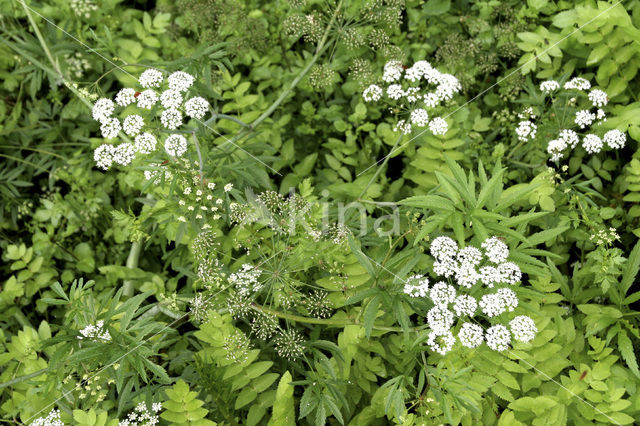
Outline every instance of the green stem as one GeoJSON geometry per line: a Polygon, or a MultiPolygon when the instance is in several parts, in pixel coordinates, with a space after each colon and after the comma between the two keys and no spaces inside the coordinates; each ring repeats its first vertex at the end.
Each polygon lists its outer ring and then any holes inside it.
{"type": "MultiPolygon", "coordinates": [[[[316,324],[343,327],[349,325],[358,325],[362,326],[364,325],[356,321],[348,321],[337,319],[325,319],[306,317],[274,310],[254,303],[251,306],[252,309],[280,318],[303,323],[316,324]]],[[[374,325],[372,328],[376,330],[396,332],[403,332],[402,327],[378,326],[374,325]]],[[[410,328],[409,331],[416,331],[416,332],[428,327],[428,325],[410,328]]]]}
{"type": "Polygon", "coordinates": [[[29,374],[15,378],[9,381],[2,383],[0,383],[0,389],[17,384],[46,373],[48,371],[48,367],[43,369],[39,370],[29,374]]]}
{"type": "MultiPolygon", "coordinates": [[[[140,241],[133,242],[127,259],[126,266],[127,268],[134,269],[138,267],[138,262],[142,246],[140,241]]],[[[133,280],[125,280],[123,284],[123,296],[130,297],[133,295],[133,280]]]]}
{"type": "Polygon", "coordinates": [[[250,125],[237,118],[230,115],[218,113],[214,113],[209,119],[204,122],[204,126],[209,125],[216,121],[216,119],[224,119],[235,122],[236,123],[246,128],[250,128],[250,125]]]}
{"type": "Polygon", "coordinates": [[[54,59],[42,35],[31,14],[29,9],[24,1],[22,0],[21,3],[33,28],[36,35],[45,53],[52,65],[55,70],[63,81],[64,80],[64,76],[59,67],[58,64],[54,59]]]}
{"type": "Polygon", "coordinates": [[[195,130],[192,133],[192,138],[194,142],[196,149],[199,161],[199,170],[200,180],[202,181],[204,177],[203,174],[203,162],[201,153],[195,130]]]}

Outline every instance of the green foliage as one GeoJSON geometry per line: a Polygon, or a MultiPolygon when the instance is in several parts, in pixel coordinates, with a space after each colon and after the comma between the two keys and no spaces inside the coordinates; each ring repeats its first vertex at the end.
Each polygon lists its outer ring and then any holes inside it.
{"type": "Polygon", "coordinates": [[[184,381],[180,380],[171,388],[164,391],[169,399],[163,402],[163,406],[165,410],[160,416],[172,425],[215,426],[215,422],[205,419],[208,410],[201,406],[205,403],[197,398],[197,392],[190,391],[188,386],[184,381]]]}
{"type": "Polygon", "coordinates": [[[226,425],[424,425],[439,424],[534,425],[635,424],[640,416],[640,288],[640,128],[639,117],[640,1],[505,1],[391,0],[364,2],[297,0],[282,2],[189,0],[146,2],[55,0],[51,2],[0,2],[0,418],[28,425],[58,408],[64,424],[112,426],[153,403],[161,424],[226,425]],[[485,344],[473,349],[457,344],[443,357],[429,345],[431,299],[410,297],[403,291],[409,277],[418,274],[436,282],[430,248],[433,237],[452,236],[461,245],[478,245],[489,236],[500,237],[523,272],[522,283],[513,287],[520,304],[507,317],[531,316],[538,332],[529,343],[513,341],[507,350],[496,353],[485,344]],[[96,169],[92,150],[101,143],[100,124],[91,119],[91,106],[98,97],[112,97],[148,67],[194,74],[194,90],[212,104],[205,121],[184,123],[190,146],[182,159],[162,157],[163,133],[155,155],[106,172],[96,169]],[[442,107],[449,131],[439,137],[421,129],[400,137],[394,130],[399,112],[363,99],[362,90],[379,77],[389,58],[408,66],[422,59],[460,79],[462,91],[442,107]],[[579,147],[557,164],[548,160],[547,144],[561,129],[569,128],[588,93],[543,98],[538,86],[546,78],[561,81],[582,75],[608,94],[607,119],[598,129],[618,129],[628,135],[624,148],[592,155],[579,147]],[[536,116],[537,136],[524,143],[514,134],[524,107],[530,106],[536,116]],[[89,338],[83,332],[99,323],[110,338],[89,338]],[[143,172],[162,173],[162,179],[146,179],[143,172]]]}

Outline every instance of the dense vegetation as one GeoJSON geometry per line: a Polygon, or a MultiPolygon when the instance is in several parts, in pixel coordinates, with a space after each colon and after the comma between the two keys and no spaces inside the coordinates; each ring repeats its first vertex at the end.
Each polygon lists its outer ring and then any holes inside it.
{"type": "Polygon", "coordinates": [[[638,283],[640,264],[640,78],[640,1],[298,0],[0,0],[0,419],[3,424],[54,425],[383,425],[481,424],[516,425],[638,424],[640,417],[640,289],[638,283]]]}

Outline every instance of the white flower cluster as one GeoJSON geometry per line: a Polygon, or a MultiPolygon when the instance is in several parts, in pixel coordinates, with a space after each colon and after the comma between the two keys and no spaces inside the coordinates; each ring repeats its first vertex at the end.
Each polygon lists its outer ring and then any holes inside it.
{"type": "Polygon", "coordinates": [[[409,118],[399,121],[393,130],[406,134],[410,133],[413,126],[423,128],[428,126],[430,131],[437,135],[444,135],[448,129],[446,121],[440,117],[435,117],[430,121],[426,108],[435,108],[443,102],[450,100],[457,93],[461,91],[461,86],[457,78],[450,74],[442,73],[423,60],[418,61],[406,69],[399,61],[393,60],[385,64],[382,78],[383,82],[389,84],[385,89],[377,84],[370,85],[363,92],[363,99],[367,102],[376,102],[381,100],[385,94],[390,101],[401,101],[403,109],[409,110],[409,118]],[[429,90],[421,84],[435,86],[435,90],[429,90]]]}
{"type": "MultiPolygon", "coordinates": [[[[514,285],[520,282],[522,275],[519,267],[514,263],[508,261],[509,253],[508,246],[500,239],[496,237],[487,238],[481,245],[481,249],[471,246],[460,249],[454,240],[445,236],[434,238],[430,248],[431,255],[435,258],[434,265],[434,272],[445,277],[452,277],[459,289],[443,281],[437,282],[430,289],[428,277],[416,275],[409,278],[403,289],[404,293],[412,297],[429,297],[434,305],[427,313],[427,322],[431,330],[427,343],[436,353],[445,354],[451,350],[456,340],[451,331],[456,318],[464,318],[473,319],[479,308],[486,318],[494,318],[506,312],[513,312],[518,305],[517,295],[512,289],[503,285],[514,285]],[[460,290],[466,291],[471,289],[479,282],[490,289],[497,285],[502,286],[494,292],[482,295],[479,301],[471,294],[458,294],[460,290]]],[[[512,337],[523,342],[527,342],[534,338],[537,331],[532,319],[525,316],[517,316],[509,324],[509,328],[503,325],[495,325],[483,332],[482,327],[471,322],[463,322],[457,336],[463,346],[471,348],[478,347],[485,339],[489,348],[500,351],[507,349],[512,337]]]]}
{"type": "MultiPolygon", "coordinates": [[[[107,170],[115,163],[124,166],[130,164],[138,153],[149,154],[155,151],[158,139],[149,130],[145,132],[145,125],[152,123],[158,114],[161,125],[168,130],[176,130],[184,123],[184,115],[197,120],[202,119],[209,110],[209,104],[206,99],[196,96],[186,99],[186,94],[195,81],[194,77],[185,72],[179,71],[170,74],[167,79],[168,89],[158,92],[164,81],[163,73],[154,69],[147,69],[139,76],[139,84],[145,90],[138,92],[132,88],[122,88],[115,96],[115,102],[107,98],[98,99],[93,106],[92,118],[100,123],[102,136],[107,139],[116,139],[122,131],[135,140],[134,144],[126,142],[119,145],[103,144],[94,150],[94,159],[98,167],[107,170]],[[116,105],[122,108],[134,105],[139,109],[140,114],[130,114],[122,120],[115,116],[116,105]],[[148,112],[159,107],[164,110],[148,112]]],[[[173,134],[166,137],[164,143],[165,150],[172,158],[181,156],[187,151],[187,139],[180,135],[173,134]]]]}
{"type": "Polygon", "coordinates": [[[112,339],[108,331],[109,330],[104,330],[104,321],[100,320],[94,325],[87,325],[86,327],[79,331],[82,336],[78,336],[78,339],[89,339],[95,341],[109,342],[112,339]]]}
{"type": "Polygon", "coordinates": [[[404,293],[412,297],[425,297],[428,293],[429,288],[428,284],[429,284],[428,278],[423,276],[417,275],[413,275],[407,279],[403,289],[404,293]]]}
{"type": "Polygon", "coordinates": [[[157,414],[162,408],[162,403],[153,403],[151,411],[149,411],[145,403],[140,402],[132,412],[128,415],[126,419],[120,421],[118,426],[151,426],[159,424],[159,417],[157,414]]]}
{"type": "Polygon", "coordinates": [[[53,408],[46,417],[42,417],[38,418],[31,423],[30,422],[30,426],[64,426],[64,424],[61,420],[60,415],[60,411],[53,408]]]}
{"type": "Polygon", "coordinates": [[[518,127],[516,129],[516,133],[520,141],[524,142],[535,139],[537,127],[532,121],[529,120],[519,121],[518,127]]]}
{"type": "Polygon", "coordinates": [[[228,278],[228,282],[235,287],[240,296],[244,297],[252,295],[258,292],[263,286],[263,284],[257,280],[261,274],[260,270],[248,264],[244,264],[239,272],[230,274],[228,278]]]}
{"type": "MultiPolygon", "coordinates": [[[[600,124],[606,120],[606,113],[602,108],[608,104],[609,100],[607,93],[599,89],[591,89],[591,82],[581,77],[574,77],[563,85],[563,90],[589,91],[587,95],[590,105],[585,108],[576,111],[574,123],[581,130],[587,131],[594,124],[600,124]]],[[[590,133],[583,134],[581,145],[587,153],[592,154],[598,153],[606,146],[612,149],[619,149],[625,146],[627,136],[616,128],[605,133],[603,137],[590,133]]],[[[567,150],[574,149],[580,141],[580,136],[573,129],[562,129],[557,138],[549,141],[547,147],[547,151],[553,161],[557,163],[565,156],[567,150]]],[[[548,80],[540,83],[540,90],[547,95],[560,89],[560,84],[554,80],[548,80]]],[[[578,100],[573,96],[568,103],[573,105],[578,100]]],[[[516,131],[519,137],[520,133],[516,131]]]]}

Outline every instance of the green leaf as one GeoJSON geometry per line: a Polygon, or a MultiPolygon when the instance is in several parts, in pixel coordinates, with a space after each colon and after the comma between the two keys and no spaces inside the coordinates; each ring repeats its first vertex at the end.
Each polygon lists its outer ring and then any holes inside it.
{"type": "Polygon", "coordinates": [[[370,301],[367,305],[364,312],[364,325],[366,337],[369,338],[371,334],[378,311],[378,308],[380,304],[380,295],[375,295],[370,301]]]}
{"type": "Polygon", "coordinates": [[[435,16],[443,14],[449,11],[451,4],[451,0],[428,0],[426,4],[423,8],[423,12],[427,15],[435,16]]]}
{"type": "Polygon", "coordinates": [[[252,402],[257,396],[257,392],[249,387],[245,387],[240,393],[237,398],[235,404],[235,409],[239,409],[252,402]]]}
{"type": "Polygon", "coordinates": [[[358,261],[365,269],[372,278],[378,277],[377,276],[376,270],[368,257],[359,249],[358,245],[352,235],[349,235],[348,239],[349,245],[352,251],[356,257],[358,261]]]}
{"type": "Polygon", "coordinates": [[[631,370],[636,376],[640,378],[640,373],[633,344],[625,331],[621,330],[618,334],[618,348],[623,358],[631,370]]]}
{"type": "Polygon", "coordinates": [[[622,294],[626,294],[629,289],[632,285],[640,269],[640,240],[635,245],[630,254],[626,263],[620,285],[622,289],[622,294]]]}
{"type": "Polygon", "coordinates": [[[294,394],[294,386],[288,384],[292,381],[292,377],[289,371],[286,371],[282,376],[279,382],[273,407],[272,416],[268,424],[270,426],[290,426],[288,425],[294,426],[296,422],[293,392],[294,394]]]}

